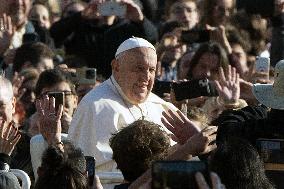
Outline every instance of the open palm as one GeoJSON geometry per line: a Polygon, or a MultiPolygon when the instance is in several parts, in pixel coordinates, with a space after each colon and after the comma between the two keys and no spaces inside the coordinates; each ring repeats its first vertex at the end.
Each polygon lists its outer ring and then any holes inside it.
{"type": "Polygon", "coordinates": [[[237,70],[229,65],[227,70],[224,74],[224,72],[223,68],[219,68],[219,80],[214,82],[216,83],[216,88],[219,94],[219,96],[224,103],[235,103],[240,97],[240,87],[239,74],[235,72],[237,70]]]}

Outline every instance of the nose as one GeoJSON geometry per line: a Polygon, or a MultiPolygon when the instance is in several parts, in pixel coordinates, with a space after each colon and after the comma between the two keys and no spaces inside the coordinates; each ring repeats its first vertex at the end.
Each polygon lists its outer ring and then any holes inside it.
{"type": "Polygon", "coordinates": [[[148,70],[143,70],[145,71],[141,72],[141,80],[145,81],[149,81],[150,77],[150,71],[148,70]]]}

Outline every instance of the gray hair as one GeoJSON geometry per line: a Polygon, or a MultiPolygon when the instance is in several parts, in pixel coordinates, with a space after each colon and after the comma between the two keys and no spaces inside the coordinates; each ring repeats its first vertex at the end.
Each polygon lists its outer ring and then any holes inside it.
{"type": "Polygon", "coordinates": [[[2,76],[0,76],[0,95],[1,97],[4,93],[5,95],[6,96],[12,98],[13,96],[13,88],[11,82],[9,80],[2,76]]]}

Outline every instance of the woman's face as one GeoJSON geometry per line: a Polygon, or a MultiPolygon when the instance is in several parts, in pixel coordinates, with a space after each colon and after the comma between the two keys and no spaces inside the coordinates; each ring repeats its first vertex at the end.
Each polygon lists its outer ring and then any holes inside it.
{"type": "Polygon", "coordinates": [[[209,80],[213,80],[217,79],[218,76],[219,62],[220,61],[218,56],[217,55],[212,53],[206,52],[200,58],[197,64],[193,69],[192,71],[192,75],[193,79],[201,79],[208,78],[209,80]]]}

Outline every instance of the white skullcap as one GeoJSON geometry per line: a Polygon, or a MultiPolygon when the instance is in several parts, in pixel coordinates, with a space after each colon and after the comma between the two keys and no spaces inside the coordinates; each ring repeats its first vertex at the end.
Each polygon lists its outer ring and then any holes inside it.
{"type": "Polygon", "coordinates": [[[156,51],[154,46],[151,43],[144,39],[142,38],[132,37],[126,40],[122,43],[120,45],[117,50],[115,54],[115,58],[117,58],[118,55],[123,52],[131,49],[142,47],[147,47],[153,49],[155,51],[156,51]]]}

